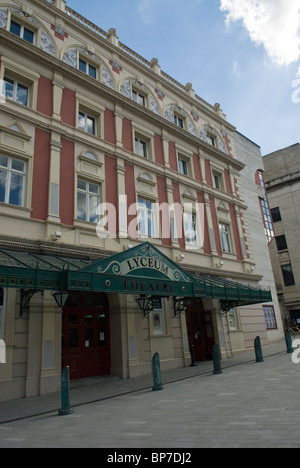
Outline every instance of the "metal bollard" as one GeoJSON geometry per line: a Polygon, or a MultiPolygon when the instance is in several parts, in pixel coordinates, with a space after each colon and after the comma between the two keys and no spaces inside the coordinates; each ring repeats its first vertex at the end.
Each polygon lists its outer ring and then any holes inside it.
{"type": "Polygon", "coordinates": [[[261,345],[260,338],[261,337],[257,336],[254,341],[254,345],[256,357],[256,362],[262,362],[264,361],[262,351],[261,345]]]}
{"type": "Polygon", "coordinates": [[[69,370],[69,366],[68,366],[63,369],[61,376],[61,408],[58,412],[59,415],[68,415],[73,413],[73,411],[70,407],[70,385],[69,370]]]}
{"type": "Polygon", "coordinates": [[[159,357],[159,353],[155,353],[152,360],[153,379],[154,385],[153,384],[152,390],[155,391],[163,390],[163,387],[161,381],[160,362],[159,357]]]}
{"type": "Polygon", "coordinates": [[[217,375],[218,374],[222,374],[221,363],[220,359],[218,343],[216,343],[213,345],[212,352],[213,358],[214,370],[213,374],[217,375]]]}
{"type": "Polygon", "coordinates": [[[191,363],[190,367],[193,367],[199,365],[196,363],[195,354],[194,345],[191,345],[190,349],[191,359],[191,363]]]}
{"type": "Polygon", "coordinates": [[[285,337],[287,349],[287,353],[290,354],[292,354],[294,351],[294,347],[293,349],[291,335],[288,329],[286,332],[286,333],[285,337]]]}

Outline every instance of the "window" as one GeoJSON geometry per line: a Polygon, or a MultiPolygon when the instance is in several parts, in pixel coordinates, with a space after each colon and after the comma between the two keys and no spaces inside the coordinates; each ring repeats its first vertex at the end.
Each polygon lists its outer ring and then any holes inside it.
{"type": "Polygon", "coordinates": [[[222,173],[212,172],[212,177],[213,187],[219,190],[224,190],[223,177],[222,173]]]}
{"type": "Polygon", "coordinates": [[[178,115],[174,114],[174,121],[175,125],[176,125],[181,128],[184,129],[184,123],[183,118],[179,117],[178,115]]]}
{"type": "Polygon", "coordinates": [[[151,201],[140,198],[138,198],[138,211],[139,231],[140,235],[144,236],[153,237],[155,236],[155,221],[153,204],[151,201]]]}
{"type": "Polygon", "coordinates": [[[11,20],[10,28],[10,32],[31,43],[32,45],[34,42],[34,31],[31,30],[24,26],[25,25],[20,24],[13,20],[11,20]]]}
{"type": "Polygon", "coordinates": [[[152,315],[153,319],[153,333],[154,335],[165,334],[165,317],[163,303],[162,299],[153,297],[152,301],[153,305],[153,311],[152,315]]]}
{"type": "Polygon", "coordinates": [[[185,160],[181,158],[178,158],[178,169],[179,173],[184,175],[188,175],[188,162],[185,160]]]}
{"type": "Polygon", "coordinates": [[[89,63],[80,58],[79,61],[79,70],[87,74],[91,77],[95,79],[97,78],[97,68],[89,63]]]}
{"type": "Polygon", "coordinates": [[[222,251],[224,252],[231,253],[232,251],[230,235],[230,229],[228,225],[220,223],[219,226],[220,231],[221,243],[222,251]]]}
{"type": "Polygon", "coordinates": [[[281,235],[276,237],[277,250],[279,251],[286,250],[288,249],[285,235],[281,235]]]}
{"type": "Polygon", "coordinates": [[[215,147],[216,147],[216,142],[215,137],[209,134],[207,134],[207,143],[215,147]]]}
{"type": "Polygon", "coordinates": [[[137,103],[144,107],[146,107],[146,99],[145,95],[144,95],[137,91],[133,89],[132,90],[132,99],[137,103]]]}
{"type": "Polygon", "coordinates": [[[78,127],[79,129],[92,135],[96,135],[96,119],[92,116],[88,115],[88,113],[80,111],[79,113],[78,122],[78,127]]]}
{"type": "Polygon", "coordinates": [[[275,207],[277,208],[272,208],[271,211],[272,219],[274,223],[281,221],[281,215],[279,207],[275,207]]]}
{"type": "Polygon", "coordinates": [[[266,328],[268,330],[273,329],[277,329],[277,324],[275,315],[274,308],[273,306],[262,306],[263,308],[265,320],[266,328]]]}
{"type": "Polygon", "coordinates": [[[18,206],[24,206],[25,179],[25,169],[26,163],[20,160],[5,156],[0,154],[0,202],[1,202],[18,206]]]}
{"type": "Polygon", "coordinates": [[[213,175],[213,183],[215,188],[220,189],[221,189],[221,185],[220,178],[218,175],[214,174],[213,175]]]}
{"type": "Polygon", "coordinates": [[[154,133],[146,127],[140,125],[133,121],[132,122],[132,136],[134,144],[134,153],[142,157],[150,160],[154,159],[155,152],[154,145],[154,133]]]}
{"type": "Polygon", "coordinates": [[[147,142],[143,140],[138,137],[135,137],[135,153],[145,158],[148,158],[147,142]]]}
{"type": "Polygon", "coordinates": [[[285,265],[281,265],[282,274],[283,274],[284,283],[286,287],[295,285],[294,277],[291,264],[287,264],[285,265]]]}
{"type": "Polygon", "coordinates": [[[98,222],[97,208],[100,202],[100,188],[97,184],[80,179],[78,179],[77,184],[77,219],[94,223],[98,222]]]}
{"type": "Polygon", "coordinates": [[[270,241],[271,242],[275,235],[272,221],[271,216],[265,185],[262,171],[257,171],[258,176],[258,180],[257,183],[262,187],[264,194],[264,198],[260,198],[260,201],[263,219],[266,238],[269,245],[270,241]]]}
{"type": "Polygon", "coordinates": [[[195,214],[185,213],[184,214],[184,227],[185,239],[187,244],[196,246],[197,244],[197,233],[196,216],[195,214]]]}
{"type": "Polygon", "coordinates": [[[28,102],[29,92],[28,86],[22,84],[15,80],[11,79],[6,76],[5,75],[3,82],[3,94],[5,98],[10,99],[21,104],[25,106],[28,106],[28,102]]]}

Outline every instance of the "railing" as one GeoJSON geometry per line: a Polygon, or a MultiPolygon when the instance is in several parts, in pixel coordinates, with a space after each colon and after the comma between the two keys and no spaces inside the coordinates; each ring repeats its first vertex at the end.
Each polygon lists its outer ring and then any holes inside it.
{"type": "Polygon", "coordinates": [[[91,31],[96,34],[105,39],[109,38],[108,37],[108,34],[106,32],[96,25],[79,14],[77,12],[66,6],[66,14],[91,31]]]}

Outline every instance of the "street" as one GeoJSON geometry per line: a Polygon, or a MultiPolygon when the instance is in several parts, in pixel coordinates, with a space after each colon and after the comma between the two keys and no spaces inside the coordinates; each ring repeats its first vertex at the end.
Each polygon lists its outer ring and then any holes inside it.
{"type": "MultiPolygon", "coordinates": [[[[144,390],[76,407],[73,413],[67,416],[58,416],[57,412],[13,422],[0,424],[0,447],[57,448],[104,448],[111,449],[111,456],[118,457],[117,449],[151,448],[156,450],[175,449],[179,452],[185,453],[194,448],[300,448],[300,396],[299,391],[300,377],[300,365],[293,364],[291,355],[284,352],[269,357],[260,363],[250,362],[226,369],[219,375],[207,374],[168,384],[160,391],[144,390]]],[[[138,465],[138,459],[131,459],[133,465],[138,465]]]]}

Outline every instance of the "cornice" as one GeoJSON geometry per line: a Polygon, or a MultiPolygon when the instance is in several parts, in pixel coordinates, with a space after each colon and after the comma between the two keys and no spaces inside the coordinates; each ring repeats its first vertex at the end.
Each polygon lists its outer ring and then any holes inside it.
{"type": "MultiPolygon", "coordinates": [[[[101,83],[91,79],[76,69],[47,54],[45,52],[30,44],[25,45],[23,40],[0,28],[0,35],[1,43],[18,51],[24,55],[52,70],[54,72],[58,72],[67,77],[71,80],[77,82],[86,89],[103,94],[112,100],[112,104],[117,105],[143,117],[143,118],[155,123],[162,129],[166,129],[169,135],[174,134],[179,140],[184,140],[190,145],[192,144],[209,156],[220,160],[240,172],[245,166],[245,164],[231,157],[208,144],[196,136],[192,135],[184,129],[180,129],[162,117],[141,106],[114,90],[101,83]]],[[[62,129],[56,128],[55,131],[64,133],[62,129]]],[[[39,120],[36,125],[42,125],[39,120]]],[[[49,125],[47,127],[49,132],[49,125]]]]}
{"type": "MultiPolygon", "coordinates": [[[[43,4],[43,7],[48,10],[51,15],[54,11],[56,16],[61,18],[65,23],[69,23],[74,28],[82,32],[83,27],[85,35],[97,42],[101,43],[105,48],[111,51],[112,55],[117,55],[125,61],[149,76],[156,82],[161,84],[162,88],[167,89],[189,102],[191,106],[198,108],[203,113],[217,121],[223,126],[232,131],[236,131],[236,127],[231,124],[226,120],[218,115],[213,109],[208,109],[211,105],[204,100],[202,103],[199,97],[199,100],[193,98],[183,91],[180,90],[177,86],[173,85],[166,79],[165,79],[154,71],[133,58],[119,47],[116,46],[107,40],[83,25],[74,19],[66,12],[64,12],[59,9],[45,0],[30,0],[34,3],[40,6],[43,4]]],[[[67,10],[74,11],[70,8],[67,7],[67,10]]],[[[87,20],[87,22],[92,23],[91,21],[87,20]]],[[[120,43],[122,45],[126,47],[125,45],[120,43]]]]}

